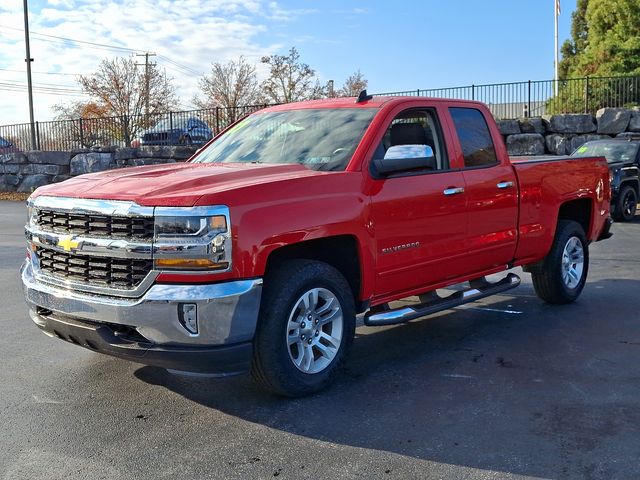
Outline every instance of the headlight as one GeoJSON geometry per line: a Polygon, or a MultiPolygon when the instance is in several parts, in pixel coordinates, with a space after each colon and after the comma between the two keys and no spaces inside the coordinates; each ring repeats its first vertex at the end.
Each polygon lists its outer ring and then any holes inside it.
{"type": "Polygon", "coordinates": [[[157,208],[155,219],[154,261],[156,268],[161,270],[206,271],[225,271],[230,268],[231,260],[231,238],[228,207],[217,207],[171,208],[157,208]]]}
{"type": "Polygon", "coordinates": [[[28,200],[27,203],[27,227],[31,227],[36,225],[37,221],[37,209],[35,208],[30,200],[28,200]]]}
{"type": "Polygon", "coordinates": [[[187,236],[198,236],[208,232],[224,233],[227,228],[225,215],[217,215],[209,217],[187,216],[157,217],[155,221],[155,232],[157,238],[164,237],[187,236]]]}

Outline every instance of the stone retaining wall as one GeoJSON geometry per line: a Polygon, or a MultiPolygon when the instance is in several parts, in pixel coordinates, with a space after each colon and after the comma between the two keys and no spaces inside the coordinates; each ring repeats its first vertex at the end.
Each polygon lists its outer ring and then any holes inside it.
{"type": "Polygon", "coordinates": [[[39,186],[62,181],[77,175],[124,167],[168,163],[184,161],[195,153],[196,148],[181,146],[156,146],[152,147],[128,148],[114,148],[102,150],[83,150],[68,152],[46,151],[34,151],[19,153],[0,154],[0,191],[7,191],[30,192],[39,186]]]}
{"type": "Polygon", "coordinates": [[[510,155],[568,155],[587,141],[610,138],[618,136],[627,136],[635,132],[640,136],[640,109],[605,108],[598,111],[595,118],[589,114],[567,114],[499,121],[498,126],[504,137],[510,155]]]}
{"type": "MultiPolygon", "coordinates": [[[[20,153],[0,154],[0,191],[30,192],[39,186],[68,179],[75,175],[131,166],[167,163],[186,160],[195,152],[195,148],[182,146],[159,146],[135,148],[114,148],[103,150],[88,150],[67,152],[45,151],[35,151],[20,153]]],[[[626,135],[637,131],[640,137],[640,109],[605,108],[598,111],[596,117],[588,114],[567,114],[499,121],[498,126],[504,138],[510,155],[568,155],[587,141],[626,135]]]]}

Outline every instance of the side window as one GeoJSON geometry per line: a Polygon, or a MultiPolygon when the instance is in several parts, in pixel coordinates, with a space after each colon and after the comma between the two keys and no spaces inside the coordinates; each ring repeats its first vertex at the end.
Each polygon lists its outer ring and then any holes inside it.
{"type": "Polygon", "coordinates": [[[380,159],[384,158],[386,152],[391,146],[410,145],[427,145],[433,150],[435,158],[435,164],[436,170],[445,170],[449,168],[449,164],[444,145],[435,113],[429,110],[412,109],[401,113],[392,120],[374,154],[374,158],[380,159]]]}
{"type": "Polygon", "coordinates": [[[478,167],[492,165],[498,163],[495,148],[488,126],[484,117],[480,111],[472,108],[450,108],[449,110],[453,120],[462,149],[464,157],[465,167],[478,167]]]}

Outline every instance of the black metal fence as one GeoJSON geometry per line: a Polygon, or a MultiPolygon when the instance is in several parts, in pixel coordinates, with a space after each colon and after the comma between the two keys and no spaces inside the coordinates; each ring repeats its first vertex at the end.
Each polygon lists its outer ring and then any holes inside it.
{"type": "Polygon", "coordinates": [[[381,96],[419,96],[449,98],[480,101],[487,104],[495,117],[501,119],[561,113],[594,113],[601,107],[628,107],[640,105],[640,76],[619,76],[617,77],[588,77],[564,80],[532,81],[509,83],[464,86],[435,89],[423,89],[375,94],[381,96]]]}
{"type": "MultiPolygon", "coordinates": [[[[140,144],[198,144],[215,135],[238,118],[263,108],[268,105],[253,105],[240,107],[171,112],[160,114],[36,122],[36,145],[31,147],[30,134],[30,123],[0,126],[0,136],[21,150],[69,150],[82,148],[118,146],[128,146],[140,144]]],[[[487,104],[495,117],[501,119],[560,113],[593,113],[603,107],[627,107],[640,105],[640,76],[620,76],[616,77],[588,77],[556,81],[552,80],[463,86],[435,89],[425,89],[375,94],[381,96],[420,96],[475,100],[487,104]]],[[[0,143],[0,154],[4,150],[0,143]]]]}
{"type": "Polygon", "coordinates": [[[0,136],[13,145],[10,149],[25,150],[70,150],[97,147],[152,145],[201,144],[241,117],[265,107],[267,105],[253,105],[231,108],[219,108],[161,113],[161,114],[121,116],[40,122],[35,122],[36,146],[31,146],[30,123],[0,126],[0,136]]]}

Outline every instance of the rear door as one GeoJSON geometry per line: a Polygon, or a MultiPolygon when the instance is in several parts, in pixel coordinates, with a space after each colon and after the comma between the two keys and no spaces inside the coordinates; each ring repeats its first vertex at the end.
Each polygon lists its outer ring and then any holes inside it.
{"type": "Polygon", "coordinates": [[[458,139],[455,143],[459,150],[456,154],[462,157],[465,188],[468,228],[466,241],[468,275],[510,263],[514,258],[517,241],[518,207],[518,185],[515,173],[502,142],[494,142],[492,135],[500,135],[494,122],[487,122],[484,115],[490,113],[466,106],[448,108],[453,130],[458,139]],[[493,127],[493,132],[488,125],[493,127]]]}

